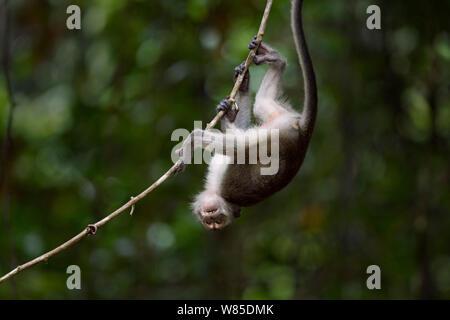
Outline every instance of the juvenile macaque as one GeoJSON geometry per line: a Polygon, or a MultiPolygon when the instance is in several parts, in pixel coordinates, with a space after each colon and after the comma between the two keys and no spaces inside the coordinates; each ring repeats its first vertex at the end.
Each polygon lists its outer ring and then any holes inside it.
{"type": "MultiPolygon", "coordinates": [[[[302,0],[293,0],[291,10],[291,21],[294,40],[303,74],[305,98],[302,113],[297,112],[281,99],[281,79],[286,63],[279,53],[265,43],[261,43],[253,60],[255,65],[267,64],[269,68],[256,95],[253,112],[258,124],[250,128],[251,99],[249,93],[249,73],[247,72],[236,99],[239,110],[237,114],[230,106],[229,99],[225,99],[216,107],[227,112],[222,121],[222,133],[205,130],[195,130],[184,143],[180,153],[185,157],[191,157],[191,152],[186,151],[186,145],[197,145],[203,148],[212,144],[217,148],[209,166],[205,189],[197,196],[193,206],[194,211],[204,226],[212,230],[220,229],[228,225],[236,218],[240,216],[241,207],[251,206],[265,199],[285,187],[297,173],[304,159],[314,127],[317,111],[317,90],[314,72],[303,31],[301,14],[302,0]],[[236,154],[239,148],[243,148],[247,151],[260,148],[262,143],[270,144],[270,138],[259,140],[251,139],[261,132],[278,128],[278,171],[273,174],[262,174],[260,170],[268,166],[259,162],[239,164],[231,160],[229,151],[236,154]]],[[[252,40],[249,45],[250,50],[257,46],[257,40],[252,40]]],[[[235,69],[236,75],[243,72],[243,64],[235,69]]]]}

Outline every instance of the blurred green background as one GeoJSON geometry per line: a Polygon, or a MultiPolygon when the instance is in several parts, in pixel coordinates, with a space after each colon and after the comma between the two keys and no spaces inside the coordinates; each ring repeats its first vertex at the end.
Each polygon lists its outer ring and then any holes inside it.
{"type": "MultiPolygon", "coordinates": [[[[0,298],[43,299],[159,298],[340,299],[450,298],[450,34],[448,1],[328,1],[304,1],[304,25],[315,67],[319,90],[319,112],[316,128],[303,168],[291,184],[284,190],[259,205],[244,210],[241,219],[222,232],[206,232],[191,213],[189,203],[202,185],[207,165],[189,166],[183,174],[171,178],[138,204],[132,217],[126,212],[89,237],[48,261],[25,271],[0,286],[0,298]],[[382,9],[382,31],[366,29],[366,7],[377,3],[382,9]],[[66,289],[66,268],[75,263],[82,270],[82,291],[66,289]],[[381,266],[382,290],[366,289],[366,267],[373,264],[381,266]]],[[[176,142],[169,140],[175,128],[193,129],[193,120],[209,121],[215,115],[215,105],[232,90],[233,69],[248,55],[247,45],[258,28],[266,1],[208,0],[15,0],[10,2],[11,26],[11,74],[17,106],[14,113],[11,154],[8,163],[8,187],[2,199],[0,234],[0,273],[5,274],[15,265],[29,260],[57,246],[143,190],[171,166],[170,153],[176,142]],[[71,31],[66,28],[66,7],[72,3],[82,7],[82,31],[71,31]],[[4,225],[10,204],[10,228],[4,225]],[[8,229],[15,244],[11,255],[8,229]]],[[[288,0],[275,0],[264,39],[276,48],[289,60],[284,80],[285,94],[298,110],[303,98],[302,79],[291,36],[288,0]]],[[[10,106],[3,72],[0,78],[0,126],[3,145],[10,106]]],[[[266,67],[251,67],[252,91],[256,91],[266,67]]]]}

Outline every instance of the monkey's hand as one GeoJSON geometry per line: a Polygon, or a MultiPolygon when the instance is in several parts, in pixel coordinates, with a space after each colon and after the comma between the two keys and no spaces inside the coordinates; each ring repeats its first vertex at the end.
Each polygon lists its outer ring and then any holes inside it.
{"type": "Polygon", "coordinates": [[[174,174],[178,174],[184,171],[186,164],[183,158],[183,147],[179,148],[180,149],[175,150],[175,154],[179,156],[179,160],[178,160],[180,163],[176,169],[175,168],[174,174]]]}
{"type": "Polygon", "coordinates": [[[230,110],[231,104],[230,100],[227,98],[225,98],[218,104],[216,108],[218,113],[222,111],[226,113],[230,110]]]}
{"type": "Polygon", "coordinates": [[[178,174],[184,171],[184,170],[186,166],[186,165],[181,159],[180,162],[179,166],[175,169],[174,174],[178,174]]]}
{"type": "Polygon", "coordinates": [[[176,150],[175,149],[175,154],[179,156],[179,160],[178,161],[180,162],[179,166],[175,169],[174,174],[178,174],[182,172],[183,172],[187,165],[186,162],[190,159],[189,155],[191,152],[190,147],[188,150],[188,144],[191,145],[191,135],[189,135],[185,140],[183,143],[182,147],[176,150]]]}
{"type": "Polygon", "coordinates": [[[231,107],[231,103],[229,99],[227,98],[225,98],[218,104],[216,108],[218,112],[222,112],[221,111],[225,112],[225,116],[230,122],[234,122],[235,119],[237,114],[237,110],[232,108],[231,107]]]}
{"type": "MultiPolygon", "coordinates": [[[[243,80],[239,89],[240,92],[248,92],[249,88],[249,84],[250,78],[249,70],[248,69],[244,76],[243,80]]],[[[234,77],[234,81],[235,83],[239,75],[243,73],[245,66],[245,61],[238,66],[234,69],[235,71],[234,77]]]]}
{"type": "MultiPolygon", "coordinates": [[[[256,65],[267,64],[284,69],[286,62],[278,52],[274,49],[265,43],[261,42],[258,48],[255,56],[253,57],[253,61],[256,65]]],[[[254,40],[250,43],[252,44],[255,40],[254,40]]]]}

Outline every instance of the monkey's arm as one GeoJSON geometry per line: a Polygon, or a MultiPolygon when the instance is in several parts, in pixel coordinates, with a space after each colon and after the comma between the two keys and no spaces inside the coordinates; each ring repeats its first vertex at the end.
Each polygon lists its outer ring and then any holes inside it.
{"type": "MultiPolygon", "coordinates": [[[[218,111],[222,110],[227,111],[226,115],[222,118],[221,123],[221,127],[224,132],[228,129],[244,129],[248,128],[250,124],[251,110],[252,101],[249,92],[250,78],[250,74],[248,70],[247,70],[240,87],[238,93],[236,97],[236,103],[239,108],[237,112],[233,106],[229,106],[226,102],[222,101],[218,107],[218,111]]],[[[234,82],[237,78],[243,71],[245,62],[236,67],[235,69],[234,82]]]]}
{"type": "Polygon", "coordinates": [[[189,163],[193,153],[193,151],[199,148],[208,149],[217,153],[227,155],[231,155],[237,152],[241,152],[246,149],[257,151],[257,145],[267,145],[268,139],[269,139],[267,130],[259,128],[246,129],[248,130],[235,129],[229,130],[225,133],[223,133],[217,130],[207,130],[195,129],[186,139],[181,149],[184,163],[189,163]]]}
{"type": "MultiPolygon", "coordinates": [[[[249,92],[250,80],[250,72],[247,70],[246,74],[245,74],[237,95],[236,98],[236,103],[239,107],[239,111],[234,122],[236,128],[242,129],[246,129],[249,127],[250,123],[251,112],[252,102],[249,92]]],[[[235,68],[235,75],[234,80],[243,72],[245,61],[242,64],[235,68]]]]}
{"type": "MultiPolygon", "coordinates": [[[[226,117],[222,118],[222,125],[221,127],[224,132],[228,129],[246,129],[250,126],[251,109],[252,101],[249,92],[241,92],[240,90],[236,97],[236,104],[238,105],[239,109],[236,115],[234,120],[232,121],[226,117]]],[[[231,110],[228,112],[235,112],[235,110],[231,110]]]]}

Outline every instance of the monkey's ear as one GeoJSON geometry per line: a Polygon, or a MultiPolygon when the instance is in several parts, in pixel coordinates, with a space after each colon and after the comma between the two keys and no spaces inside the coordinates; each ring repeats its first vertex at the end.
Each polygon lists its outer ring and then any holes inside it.
{"type": "Polygon", "coordinates": [[[233,213],[234,218],[239,218],[241,215],[241,208],[237,208],[233,213]]]}

